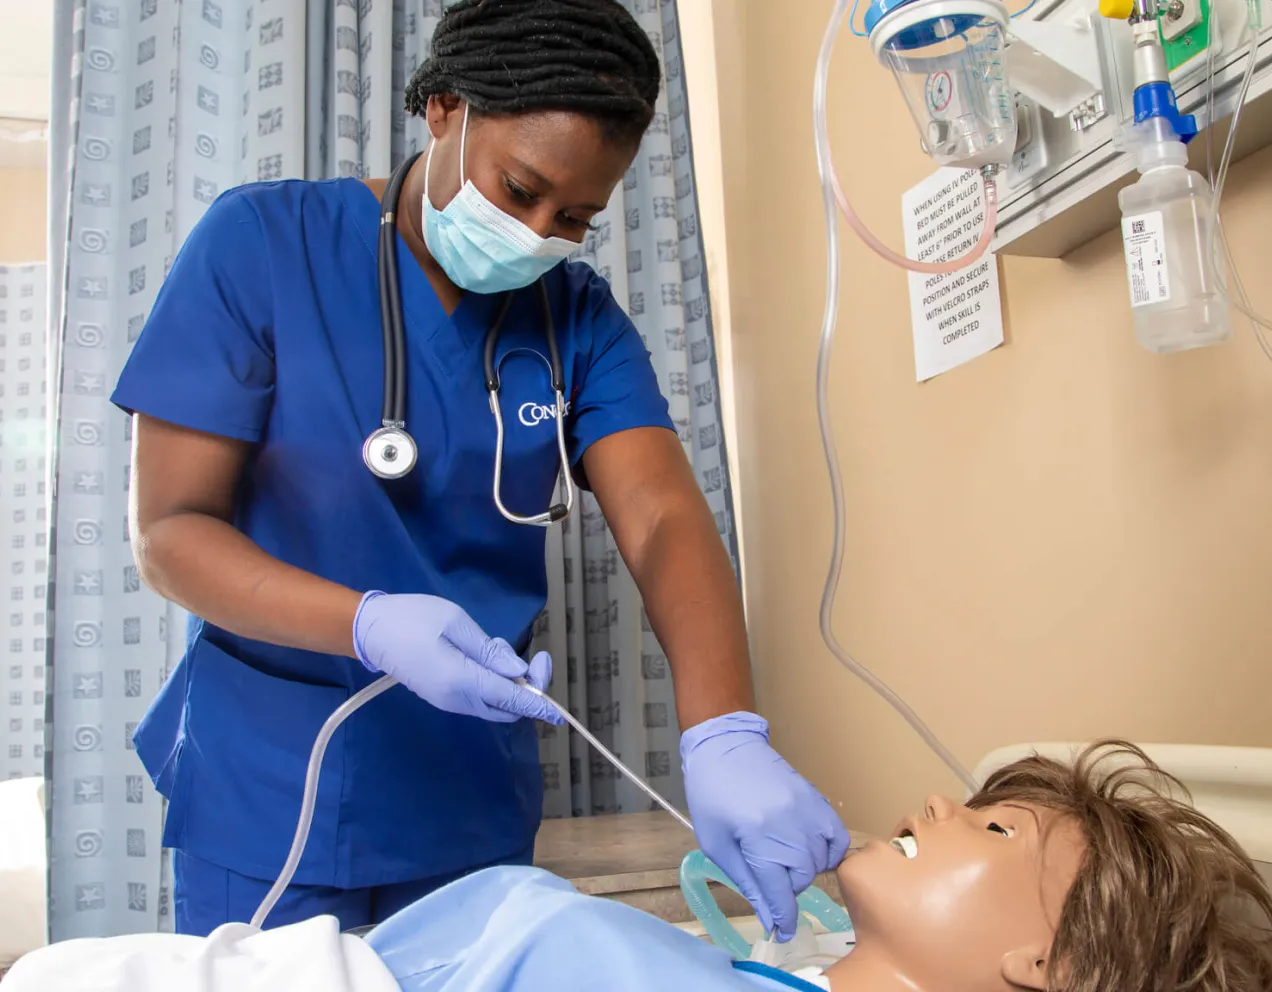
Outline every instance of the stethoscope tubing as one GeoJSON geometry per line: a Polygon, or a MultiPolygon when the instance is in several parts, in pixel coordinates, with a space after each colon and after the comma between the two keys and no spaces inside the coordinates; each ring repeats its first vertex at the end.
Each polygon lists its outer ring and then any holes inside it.
{"type": "MultiPolygon", "coordinates": [[[[402,162],[391,176],[382,200],[377,256],[377,276],[384,351],[383,396],[380,428],[368,437],[362,448],[367,467],[380,478],[399,479],[412,470],[418,453],[414,442],[406,428],[406,360],[405,321],[397,256],[397,209],[406,176],[422,153],[416,153],[402,162]]],[[[565,379],[546,284],[540,278],[535,285],[548,352],[547,360],[556,407],[556,441],[566,493],[565,502],[553,504],[545,512],[531,516],[516,515],[503,504],[501,490],[505,430],[499,402],[500,382],[496,351],[515,291],[505,294],[487,330],[483,345],[483,377],[496,427],[496,447],[493,480],[493,499],[501,515],[510,522],[533,526],[549,526],[569,515],[575,498],[565,437],[565,379]]]]}
{"type": "Polygon", "coordinates": [[[421,154],[417,153],[405,160],[393,174],[384,195],[378,253],[378,278],[385,350],[384,395],[382,410],[382,426],[405,428],[405,331],[396,245],[396,215],[402,187],[410,169],[421,154]]]}

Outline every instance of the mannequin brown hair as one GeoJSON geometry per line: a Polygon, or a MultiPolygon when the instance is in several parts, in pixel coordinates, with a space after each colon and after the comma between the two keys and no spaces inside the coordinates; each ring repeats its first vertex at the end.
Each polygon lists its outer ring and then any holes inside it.
{"type": "Polygon", "coordinates": [[[1106,741],[1087,748],[1071,765],[1036,756],[1012,763],[990,777],[967,805],[974,808],[1026,802],[1074,819],[1084,834],[1087,849],[1058,921],[1047,984],[1058,992],[1262,992],[1272,989],[1272,896],[1251,862],[1228,833],[1189,805],[1183,784],[1160,769],[1142,750],[1125,741],[1106,741]]]}

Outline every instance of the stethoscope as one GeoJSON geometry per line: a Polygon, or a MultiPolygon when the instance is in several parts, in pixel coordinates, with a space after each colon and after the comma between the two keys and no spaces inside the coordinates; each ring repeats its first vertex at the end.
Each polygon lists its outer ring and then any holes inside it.
{"type": "MultiPolygon", "coordinates": [[[[377,256],[377,269],[384,351],[384,394],[381,425],[366,438],[363,447],[363,460],[372,473],[381,479],[396,480],[410,473],[418,458],[418,448],[405,426],[406,384],[405,330],[396,247],[396,210],[405,178],[420,152],[406,159],[392,174],[383,197],[377,256]]],[[[546,288],[541,278],[535,283],[549,355],[548,364],[555,397],[557,445],[566,492],[565,502],[552,505],[545,512],[527,517],[508,511],[501,498],[502,467],[505,433],[499,400],[500,382],[495,356],[502,328],[514,295],[506,293],[485,335],[483,353],[485,387],[496,426],[496,442],[493,481],[494,502],[502,517],[513,523],[546,527],[568,516],[574,503],[574,490],[565,439],[565,381],[546,288]]]]}

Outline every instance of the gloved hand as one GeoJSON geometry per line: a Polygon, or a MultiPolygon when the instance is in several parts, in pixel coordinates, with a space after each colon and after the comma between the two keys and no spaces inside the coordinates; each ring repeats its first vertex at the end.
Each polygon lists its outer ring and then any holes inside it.
{"type": "Polygon", "coordinates": [[[353,640],[357,657],[370,671],[390,675],[421,698],[443,711],[504,723],[527,717],[558,725],[564,720],[550,703],[512,680],[523,677],[536,688],[545,691],[551,678],[551,658],[546,652],[538,654],[528,666],[505,640],[488,637],[464,610],[448,600],[428,595],[410,594],[390,595],[373,590],[364,596],[353,622],[353,640]]]}
{"type": "Polygon", "coordinates": [[[689,809],[701,850],[735,882],[743,895],[751,903],[767,932],[775,929],[781,942],[794,938],[799,915],[795,896],[811,885],[818,874],[840,864],[849,847],[849,834],[829,802],[768,745],[768,722],[753,713],[738,712],[707,720],[683,733],[680,748],[689,809]]]}

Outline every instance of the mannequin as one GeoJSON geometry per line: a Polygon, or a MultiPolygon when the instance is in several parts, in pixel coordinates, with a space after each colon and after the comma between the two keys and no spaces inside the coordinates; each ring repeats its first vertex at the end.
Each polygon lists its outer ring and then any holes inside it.
{"type": "MultiPolygon", "coordinates": [[[[855,950],[804,987],[850,992],[1267,992],[1272,987],[1272,898],[1250,861],[1228,834],[1185,802],[1185,789],[1130,743],[1108,740],[1087,749],[1070,765],[1034,756],[1001,768],[965,806],[937,797],[897,826],[893,842],[873,842],[839,866],[839,883],[857,935],[855,950]]],[[[479,879],[469,883],[476,897],[442,900],[413,920],[409,910],[385,924],[368,940],[396,974],[412,973],[402,992],[522,992],[602,988],[615,992],[694,988],[695,992],[781,992],[785,977],[737,972],[720,952],[627,906],[577,895],[566,883],[541,877],[498,880],[497,908],[486,912],[488,940],[471,940],[471,922],[452,935],[435,933],[442,917],[458,917],[491,894],[479,879]]]]}
{"type": "Polygon", "coordinates": [[[699,992],[781,992],[790,987],[837,992],[1268,992],[1272,987],[1272,896],[1231,837],[1177,796],[1183,789],[1130,744],[1107,742],[1088,749],[1071,766],[1033,756],[1003,768],[964,806],[939,798],[899,825],[892,843],[874,842],[842,863],[838,879],[858,937],[851,954],[809,981],[776,972],[756,974],[736,969],[726,954],[682,930],[624,904],[579,894],[567,881],[530,867],[502,866],[475,873],[429,894],[377,927],[364,942],[339,934],[333,916],[260,933],[232,923],[205,938],[156,934],[54,944],[18,962],[0,992],[472,992],[646,992],[687,988],[699,992]]]}
{"type": "Polygon", "coordinates": [[[1051,992],[1172,992],[1264,992],[1272,987],[1272,897],[1248,858],[1226,832],[1186,803],[1186,789],[1131,744],[1110,740],[1086,749],[1071,767],[1038,756],[1018,761],[994,774],[964,808],[941,798],[929,800],[923,815],[902,821],[891,844],[875,842],[840,866],[838,880],[858,938],[855,950],[826,972],[832,992],[1051,992]]]}

